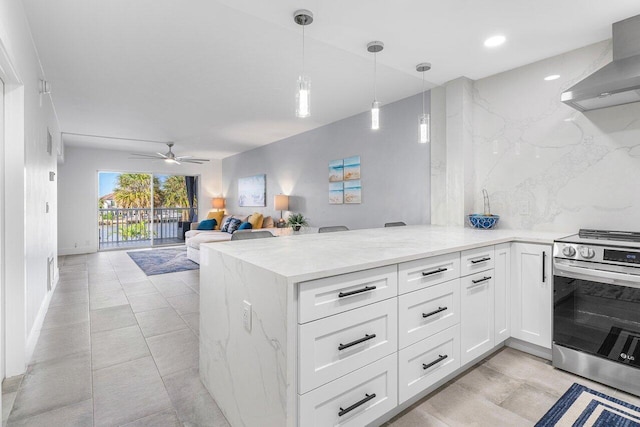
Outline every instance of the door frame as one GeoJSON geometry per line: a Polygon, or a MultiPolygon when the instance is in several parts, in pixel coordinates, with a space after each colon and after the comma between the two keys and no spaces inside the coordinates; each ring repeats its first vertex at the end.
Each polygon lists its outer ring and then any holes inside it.
{"type": "Polygon", "coordinates": [[[4,172],[0,177],[0,325],[3,338],[0,342],[0,376],[3,378],[21,374],[25,371],[27,361],[26,346],[27,336],[26,323],[25,276],[25,246],[24,225],[25,219],[24,194],[24,165],[25,155],[24,130],[25,96],[24,85],[16,69],[3,40],[0,39],[0,78],[4,83],[4,131],[2,148],[0,150],[0,163],[4,172]],[[7,188],[6,182],[19,182],[22,186],[7,188]],[[12,247],[13,251],[7,251],[7,247],[12,247]],[[13,227],[5,227],[8,222],[13,227]]]}

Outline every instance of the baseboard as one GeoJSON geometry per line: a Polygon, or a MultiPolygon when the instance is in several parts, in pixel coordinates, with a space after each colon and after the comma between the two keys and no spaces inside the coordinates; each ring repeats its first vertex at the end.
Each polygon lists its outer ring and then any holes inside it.
{"type": "Polygon", "coordinates": [[[51,291],[48,292],[44,298],[34,322],[32,329],[29,333],[26,341],[25,356],[26,366],[30,362],[40,335],[41,329],[43,325],[49,306],[51,300],[58,283],[58,272],[56,268],[56,278],[53,283],[51,291]]]}
{"type": "Polygon", "coordinates": [[[531,354],[538,357],[543,358],[547,360],[552,360],[552,350],[533,344],[514,338],[510,338],[505,342],[506,346],[507,346],[523,352],[531,354]]]}
{"type": "Polygon", "coordinates": [[[58,256],[73,255],[86,254],[98,252],[95,248],[88,246],[83,246],[85,247],[65,248],[58,248],[58,256]]]}

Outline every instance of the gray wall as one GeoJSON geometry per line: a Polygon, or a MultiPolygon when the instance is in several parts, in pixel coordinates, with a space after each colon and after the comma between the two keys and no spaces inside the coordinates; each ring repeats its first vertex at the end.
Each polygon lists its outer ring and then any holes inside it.
{"type": "MultiPolygon", "coordinates": [[[[351,229],[381,227],[387,221],[403,221],[409,224],[428,224],[430,220],[430,155],[429,144],[418,144],[418,117],[421,111],[421,95],[416,95],[382,107],[380,112],[381,128],[377,131],[370,130],[370,113],[367,112],[255,149],[222,160],[222,179],[227,211],[236,214],[247,214],[258,212],[279,218],[280,213],[274,211],[274,195],[281,194],[290,194],[290,212],[302,212],[309,220],[311,226],[346,225],[351,229]],[[328,200],[328,161],[356,155],[361,157],[362,204],[329,205],[328,200]],[[267,177],[267,208],[239,208],[237,198],[237,183],[239,178],[264,173],[267,177]]],[[[427,109],[430,103],[427,91],[427,109]]]]}

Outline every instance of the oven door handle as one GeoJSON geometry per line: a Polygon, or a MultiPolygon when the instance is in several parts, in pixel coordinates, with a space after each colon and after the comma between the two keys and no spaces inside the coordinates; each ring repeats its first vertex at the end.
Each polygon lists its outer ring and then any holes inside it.
{"type": "Polygon", "coordinates": [[[617,284],[640,289],[640,275],[630,274],[583,267],[576,266],[565,263],[560,260],[555,260],[554,265],[554,275],[582,280],[586,280],[611,284],[617,284]]]}

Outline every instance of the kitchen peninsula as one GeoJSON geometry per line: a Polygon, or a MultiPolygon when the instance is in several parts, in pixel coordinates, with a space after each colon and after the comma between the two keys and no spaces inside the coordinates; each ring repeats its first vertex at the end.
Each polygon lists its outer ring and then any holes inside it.
{"type": "Polygon", "coordinates": [[[550,233],[510,230],[481,230],[427,226],[408,226],[202,245],[201,264],[200,377],[232,426],[279,426],[364,425],[384,421],[513,338],[544,355],[551,347],[551,306],[552,300],[551,245],[554,239],[571,233],[550,233]]]}

